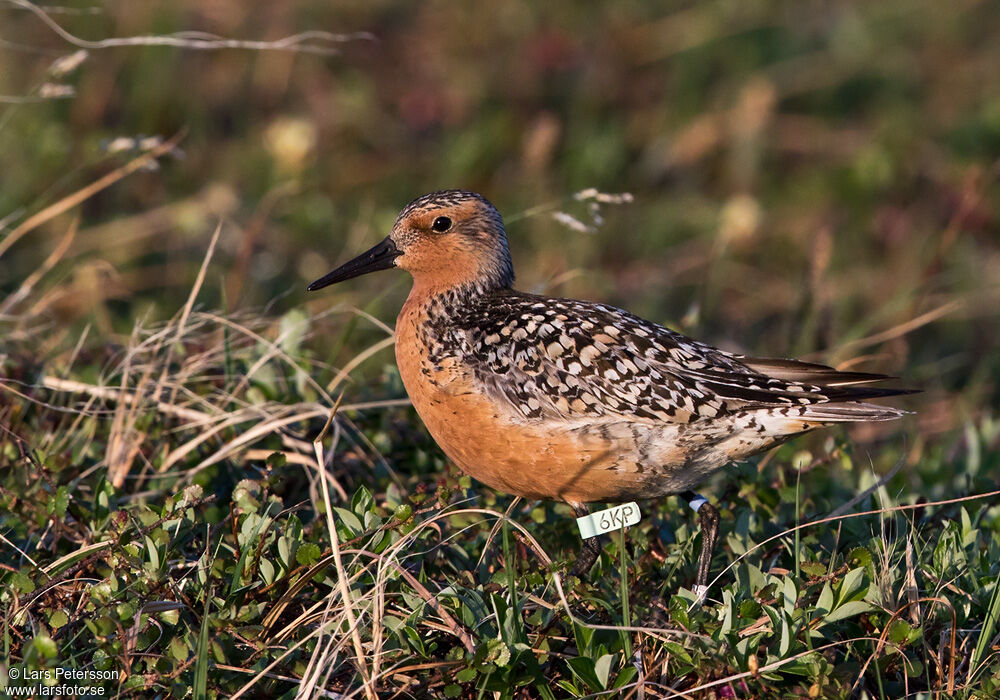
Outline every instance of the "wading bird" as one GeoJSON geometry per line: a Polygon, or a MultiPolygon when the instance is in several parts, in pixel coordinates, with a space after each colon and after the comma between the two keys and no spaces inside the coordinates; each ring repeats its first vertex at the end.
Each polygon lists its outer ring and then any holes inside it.
{"type": "MultiPolygon", "coordinates": [[[[514,274],[503,221],[495,206],[477,193],[450,189],[416,198],[400,212],[390,234],[380,243],[308,286],[312,291],[371,272],[397,267],[412,273],[413,287],[397,319],[395,351],[401,377],[414,407],[445,454],[467,474],[495,489],[527,498],[563,500],[581,517],[591,502],[621,502],[681,493],[698,513],[703,534],[695,585],[703,596],[718,529],[718,510],[690,489],[727,464],[765,450],[793,436],[836,423],[897,419],[904,411],[862,401],[908,392],[869,386],[888,376],[839,371],[821,364],[733,355],[606,304],[523,293],[512,288],[514,274]]],[[[586,574],[600,552],[598,540],[586,539],[573,573],[586,574]]]]}

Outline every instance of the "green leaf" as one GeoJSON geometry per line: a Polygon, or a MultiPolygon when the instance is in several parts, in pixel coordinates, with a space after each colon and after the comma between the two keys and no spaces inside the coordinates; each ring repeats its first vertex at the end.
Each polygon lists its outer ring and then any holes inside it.
{"type": "Polygon", "coordinates": [[[619,688],[631,682],[638,673],[638,669],[630,664],[625,666],[616,678],[611,688],[619,688]]]}
{"type": "Polygon", "coordinates": [[[148,534],[145,538],[145,547],[149,563],[154,571],[160,569],[160,558],[158,549],[155,543],[151,537],[148,534]]]}
{"type": "Polygon", "coordinates": [[[294,546],[294,541],[288,537],[283,535],[277,538],[277,546],[279,559],[284,566],[287,567],[291,564],[291,553],[294,546]]]}
{"type": "Polygon", "coordinates": [[[67,614],[61,610],[55,610],[49,617],[49,624],[52,628],[57,629],[66,625],[69,621],[67,614]]]}
{"type": "Polygon", "coordinates": [[[64,519],[66,514],[70,498],[67,486],[59,486],[49,502],[49,512],[54,515],[60,520],[64,519]]]}
{"type": "Polygon", "coordinates": [[[867,589],[864,583],[864,568],[859,567],[850,571],[846,574],[839,587],[836,599],[838,607],[843,603],[858,598],[863,597],[867,589]]]}
{"type": "Polygon", "coordinates": [[[800,570],[809,577],[819,577],[825,575],[827,570],[825,566],[818,562],[800,562],[800,570]]]}
{"type": "Polygon", "coordinates": [[[848,554],[847,559],[848,563],[855,567],[869,567],[872,563],[872,556],[870,551],[866,548],[862,546],[853,548],[848,554]]]}
{"type": "Polygon", "coordinates": [[[206,700],[207,696],[208,655],[209,651],[209,615],[211,607],[211,593],[206,589],[202,617],[198,639],[192,687],[192,697],[196,700],[206,700]]]}
{"type": "Polygon", "coordinates": [[[322,552],[319,546],[311,542],[304,542],[297,549],[295,557],[297,563],[303,566],[310,566],[318,561],[321,557],[322,552]]]}
{"type": "Polygon", "coordinates": [[[664,641],[664,646],[670,653],[676,656],[686,663],[690,664],[693,663],[692,658],[684,646],[677,642],[669,641],[664,641]]]}
{"type": "Polygon", "coordinates": [[[720,629],[720,634],[725,635],[729,634],[733,628],[733,620],[735,616],[735,605],[732,593],[728,590],[723,590],[723,599],[724,613],[722,625],[720,629]]]}
{"type": "Polygon", "coordinates": [[[137,610],[137,604],[133,601],[126,601],[115,606],[115,613],[120,620],[125,621],[129,621],[134,617],[137,610]]]}
{"type": "Polygon", "coordinates": [[[839,606],[825,617],[825,622],[833,622],[849,618],[875,609],[870,604],[862,600],[856,601],[851,601],[839,606]]]}
{"type": "Polygon", "coordinates": [[[825,616],[827,614],[834,608],[834,598],[832,588],[828,580],[824,584],[816,604],[816,612],[825,616]]]}
{"type": "Polygon", "coordinates": [[[972,527],[972,521],[966,508],[962,507],[960,511],[961,529],[961,538],[962,546],[966,548],[974,544],[978,537],[979,530],[972,527]]]}
{"type": "Polygon", "coordinates": [[[32,641],[32,645],[37,652],[45,658],[50,659],[55,658],[58,653],[58,649],[54,640],[47,634],[43,632],[35,636],[32,641]]]}
{"type": "Polygon", "coordinates": [[[556,681],[556,685],[557,685],[565,690],[575,697],[581,697],[584,693],[575,685],[570,681],[566,679],[561,679],[556,681]]]}
{"type": "Polygon", "coordinates": [[[603,690],[607,688],[608,678],[610,673],[611,667],[615,660],[617,654],[605,654],[598,659],[594,665],[594,672],[599,682],[599,689],[603,690]]]}
{"type": "Polygon", "coordinates": [[[178,635],[172,638],[168,647],[168,652],[171,657],[178,661],[183,662],[187,660],[189,654],[189,650],[187,645],[184,641],[182,637],[178,635]]]}
{"type": "Polygon", "coordinates": [[[334,510],[340,518],[342,522],[352,533],[357,534],[363,532],[364,528],[360,519],[352,512],[343,508],[334,506],[334,510]]]}
{"type": "Polygon", "coordinates": [[[372,494],[366,487],[363,486],[358,488],[352,497],[350,507],[353,512],[359,514],[363,514],[371,509],[374,501],[372,494]]]}
{"type": "Polygon", "coordinates": [[[273,564],[267,559],[262,557],[259,562],[259,570],[261,577],[265,584],[270,585],[275,579],[276,570],[273,564]]]}
{"type": "Polygon", "coordinates": [[[410,644],[420,655],[426,657],[427,655],[427,651],[422,639],[420,639],[419,634],[411,627],[408,625],[402,628],[403,633],[410,644]]]}
{"type": "Polygon", "coordinates": [[[25,573],[18,571],[10,575],[9,582],[10,586],[22,594],[32,593],[35,589],[35,585],[31,578],[25,573]]]}
{"type": "MultiPolygon", "coordinates": [[[[1000,582],[994,582],[994,587],[983,623],[972,657],[971,668],[980,669],[980,662],[989,646],[1000,618],[1000,582]]],[[[981,672],[977,671],[976,676],[981,672]]]]}
{"type": "Polygon", "coordinates": [[[585,654],[590,652],[591,643],[595,633],[594,629],[581,625],[574,625],[574,633],[578,651],[582,654],[585,654]]]}
{"type": "Polygon", "coordinates": [[[783,578],[782,583],[783,607],[785,611],[791,613],[794,609],[798,594],[793,577],[789,575],[783,578]]]}
{"type": "Polygon", "coordinates": [[[407,504],[400,504],[395,508],[394,513],[395,518],[399,521],[402,522],[409,520],[412,516],[412,507],[407,504]]]}
{"type": "Polygon", "coordinates": [[[890,625],[889,633],[888,637],[894,644],[901,645],[910,641],[910,637],[914,630],[908,622],[900,618],[896,618],[890,625]]]}
{"type": "Polygon", "coordinates": [[[792,638],[792,632],[788,614],[783,614],[781,617],[781,623],[779,649],[779,655],[783,658],[788,654],[791,648],[792,638]]]}
{"type": "Polygon", "coordinates": [[[754,600],[749,599],[741,602],[738,611],[739,617],[745,619],[755,619],[759,617],[762,609],[760,604],[754,600]]]}
{"type": "Polygon", "coordinates": [[[579,656],[566,660],[569,666],[574,675],[582,681],[592,691],[602,690],[603,686],[598,678],[596,674],[594,661],[587,657],[579,656]]]}
{"type": "Polygon", "coordinates": [[[510,648],[505,644],[503,640],[498,638],[494,638],[487,641],[487,647],[486,662],[495,664],[496,666],[505,667],[510,662],[511,656],[510,648]]]}

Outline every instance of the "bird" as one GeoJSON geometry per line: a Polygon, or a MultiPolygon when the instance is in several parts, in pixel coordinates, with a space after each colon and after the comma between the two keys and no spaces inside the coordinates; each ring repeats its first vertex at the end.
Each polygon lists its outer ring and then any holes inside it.
{"type": "MultiPolygon", "coordinates": [[[[821,364],[730,353],[607,304],[526,293],[513,289],[514,271],[503,220],[496,207],[480,194],[464,190],[443,190],[420,196],[403,207],[386,239],[307,286],[310,292],[376,271],[400,267],[412,274],[413,284],[395,325],[395,353],[400,376],[414,408],[440,448],[464,473],[496,490],[526,498],[565,501],[579,518],[587,515],[592,502],[621,503],[680,494],[696,512],[703,533],[693,590],[704,596],[719,526],[718,509],[692,489],[721,468],[812,430],[835,424],[899,419],[906,411],[866,401],[910,391],[870,386],[892,376],[842,371],[821,364]]],[[[585,577],[601,552],[598,538],[586,539],[571,573],[585,577]]]]}

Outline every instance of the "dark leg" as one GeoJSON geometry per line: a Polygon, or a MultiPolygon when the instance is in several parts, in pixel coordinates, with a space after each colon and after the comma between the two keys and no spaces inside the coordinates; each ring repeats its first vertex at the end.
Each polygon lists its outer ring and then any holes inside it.
{"type": "MultiPolygon", "coordinates": [[[[598,537],[592,537],[584,540],[580,554],[570,572],[570,574],[584,579],[600,554],[602,548],[600,543],[598,537]]],[[[577,518],[585,516],[589,514],[589,509],[585,504],[571,503],[574,513],[577,518]]]]}
{"type": "Polygon", "coordinates": [[[707,585],[710,566],[713,553],[718,534],[719,516],[717,509],[713,506],[703,497],[691,491],[686,491],[682,495],[688,502],[689,506],[698,513],[700,525],[702,529],[702,544],[698,562],[695,585],[695,592],[700,596],[704,596],[707,592],[707,585]]]}

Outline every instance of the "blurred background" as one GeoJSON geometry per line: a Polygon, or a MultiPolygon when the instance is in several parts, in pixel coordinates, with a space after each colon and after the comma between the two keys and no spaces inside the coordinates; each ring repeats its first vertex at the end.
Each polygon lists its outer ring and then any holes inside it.
{"type": "Polygon", "coordinates": [[[693,606],[674,593],[694,580],[696,527],[679,498],[652,502],[626,540],[606,541],[598,576],[570,593],[601,623],[650,620],[666,634],[644,637],[649,677],[672,695],[744,671],[749,684],[725,697],[901,697],[948,688],[998,698],[1000,386],[1000,4],[986,0],[522,1],[484,3],[297,0],[0,0],[0,593],[5,663],[90,664],[124,671],[121,697],[232,695],[279,698],[299,692],[361,693],[358,669],[397,669],[387,684],[412,697],[474,697],[516,689],[546,698],[553,680],[581,682],[579,696],[595,697],[636,670],[629,635],[584,636],[576,624],[558,623],[548,563],[576,558],[580,541],[566,505],[513,501],[451,470],[409,405],[392,357],[391,327],[410,287],[407,274],[389,270],[307,295],[306,285],[381,240],[406,202],[438,188],[472,188],[492,200],[505,217],[520,289],[611,303],[731,351],[804,359],[892,375],[923,393],[892,400],[912,412],[899,421],[820,431],[722,471],[704,488],[723,514],[716,603],[693,606]],[[353,557],[335,568],[356,599],[312,573],[337,534],[353,557]],[[511,551],[491,518],[506,510],[541,543],[511,551]],[[428,588],[476,638],[461,644],[430,611],[428,588]],[[362,650],[352,614],[369,606],[377,620],[362,650]],[[394,575],[372,551],[417,573],[422,586],[394,575]],[[801,530],[792,526],[840,511],[849,519],[801,530]],[[721,564],[768,542],[735,570],[721,564]],[[525,616],[497,613],[520,598],[525,616]]]}
{"type": "MultiPolygon", "coordinates": [[[[223,229],[197,301],[199,307],[278,316],[300,305],[316,315],[336,304],[354,305],[391,324],[409,288],[405,273],[384,273],[307,296],[305,285],[385,236],[399,208],[426,191],[456,187],[481,191],[505,214],[520,289],[607,301],[732,350],[806,358],[900,375],[926,392],[915,400],[923,440],[989,413],[997,402],[1000,271],[997,176],[1000,166],[1000,9],[984,1],[782,2],[450,3],[195,0],[77,2],[44,8],[63,36],[21,0],[5,0],[0,5],[0,295],[8,300],[30,280],[33,294],[3,309],[1,349],[28,348],[39,361],[71,350],[89,324],[88,345],[124,342],[137,320],[163,320],[179,312],[191,289],[217,224],[223,229]],[[88,41],[185,32],[268,42],[309,30],[342,34],[332,54],[235,48],[199,50],[182,46],[74,45],[69,35],[88,41]],[[181,134],[181,141],[156,166],[129,175],[12,242],[3,239],[28,217],[119,168],[148,147],[181,134]]],[[[341,366],[384,332],[363,323],[343,342],[332,342],[343,317],[322,317],[310,342],[320,360],[341,366]]]]}

